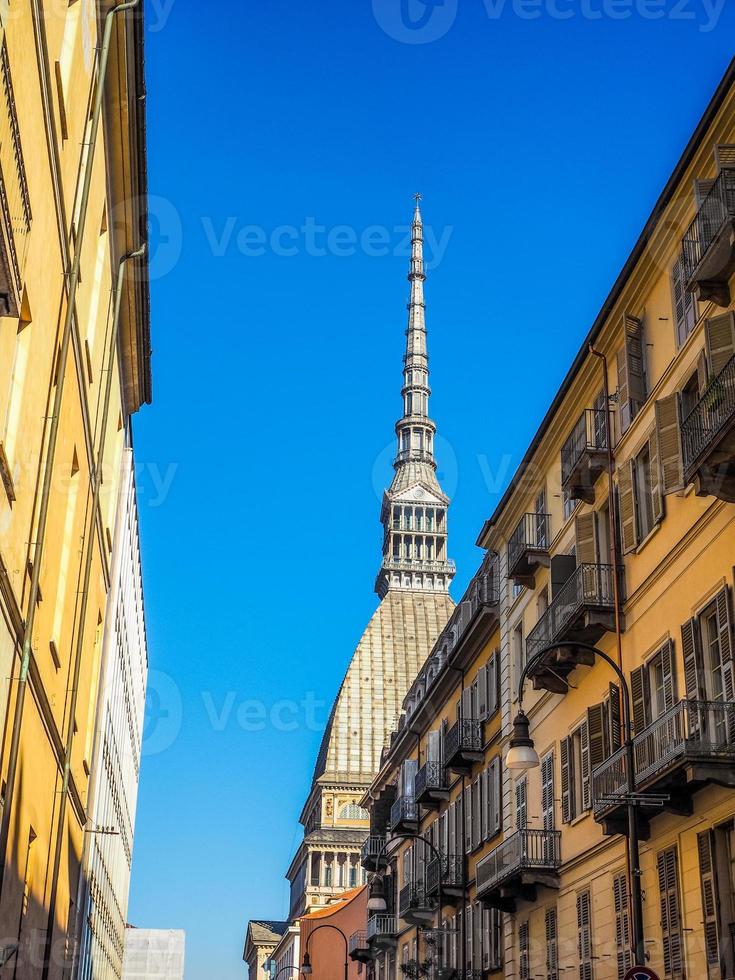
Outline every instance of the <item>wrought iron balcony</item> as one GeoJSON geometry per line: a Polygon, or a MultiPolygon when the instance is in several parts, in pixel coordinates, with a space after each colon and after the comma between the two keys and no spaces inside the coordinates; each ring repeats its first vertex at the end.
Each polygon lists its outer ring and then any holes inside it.
{"type": "Polygon", "coordinates": [[[348,945],[349,955],[352,960],[365,963],[372,960],[372,954],[365,929],[351,934],[348,945]]]}
{"type": "Polygon", "coordinates": [[[733,241],[733,234],[735,230],[735,169],[723,168],[702,202],[693,221],[685,233],[682,242],[682,258],[687,289],[696,293],[701,302],[713,301],[724,308],[730,305],[729,280],[735,270],[735,247],[733,241]]]}
{"type": "Polygon", "coordinates": [[[368,919],[367,928],[367,939],[371,946],[381,948],[385,948],[395,946],[398,934],[398,919],[395,915],[383,913],[372,914],[368,919]]]}
{"type": "Polygon", "coordinates": [[[537,886],[559,888],[559,869],[561,864],[560,847],[561,835],[560,831],[523,829],[516,832],[501,843],[477,864],[476,873],[477,896],[487,906],[510,912],[515,911],[517,900],[536,901],[537,886]]]}
{"type": "MultiPolygon", "coordinates": [[[[664,808],[679,813],[692,813],[692,794],[710,782],[735,788],[735,702],[683,700],[676,704],[634,738],[635,791],[667,795],[669,799],[664,808]]],[[[620,749],[592,772],[593,807],[595,818],[602,823],[607,834],[625,832],[627,819],[624,797],[627,788],[626,749],[620,749]]],[[[648,836],[647,821],[662,807],[648,807],[639,805],[643,836],[648,836]]]]}
{"type": "Polygon", "coordinates": [[[549,551],[550,531],[550,515],[541,513],[527,513],[522,516],[508,543],[508,577],[519,584],[533,587],[535,569],[540,566],[548,567],[550,563],[549,551]]]}
{"type": "Polygon", "coordinates": [[[418,925],[431,921],[434,916],[436,903],[431,900],[428,896],[423,882],[411,882],[403,886],[399,893],[399,917],[409,924],[418,925]]]}
{"type": "Polygon", "coordinates": [[[608,434],[610,430],[609,419],[609,412],[604,409],[585,409],[579,419],[561,450],[561,468],[562,486],[571,500],[582,500],[590,503],[594,502],[594,484],[607,466],[608,434]]]}
{"type": "Polygon", "coordinates": [[[447,768],[452,771],[460,773],[469,771],[473,763],[483,760],[483,742],[482,723],[476,719],[459,719],[446,734],[444,742],[444,761],[447,768]]]}
{"type": "Polygon", "coordinates": [[[697,404],[683,422],[681,432],[685,483],[695,482],[698,495],[710,494],[725,501],[735,502],[735,357],[732,357],[718,375],[713,378],[697,404]]]}
{"type": "Polygon", "coordinates": [[[441,801],[448,799],[449,791],[446,767],[439,761],[428,761],[419,770],[416,776],[414,789],[416,802],[424,807],[432,809],[438,808],[441,801]]]}
{"type": "Polygon", "coordinates": [[[448,854],[441,857],[441,862],[435,857],[428,863],[426,875],[426,891],[429,896],[438,896],[439,889],[440,867],[441,869],[441,883],[442,897],[444,901],[452,900],[455,902],[462,897],[465,885],[465,854],[448,854]]]}
{"type": "Polygon", "coordinates": [[[403,796],[396,799],[391,808],[390,819],[390,830],[394,833],[407,832],[411,833],[416,831],[418,827],[419,815],[419,809],[415,798],[403,796]]]}
{"type": "Polygon", "coordinates": [[[361,848],[361,865],[365,870],[373,872],[378,870],[378,859],[381,854],[383,855],[380,864],[384,863],[386,837],[378,835],[370,835],[364,841],[361,848]]]}
{"type": "Polygon", "coordinates": [[[568,641],[568,647],[554,651],[530,672],[535,688],[565,693],[567,689],[563,679],[578,664],[591,665],[594,661],[593,655],[574,646],[575,641],[595,644],[605,631],[615,631],[614,613],[613,566],[583,563],[575,569],[527,637],[526,654],[528,662],[545,647],[560,641],[568,641]]]}

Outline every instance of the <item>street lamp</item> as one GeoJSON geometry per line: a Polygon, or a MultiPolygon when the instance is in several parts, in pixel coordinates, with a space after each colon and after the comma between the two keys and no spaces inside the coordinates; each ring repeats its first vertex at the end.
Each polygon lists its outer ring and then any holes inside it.
{"type": "Polygon", "coordinates": [[[344,972],[344,980],[348,980],[348,941],[344,932],[338,927],[329,923],[323,923],[311,930],[307,938],[306,947],[301,968],[301,973],[305,976],[310,976],[313,970],[309,953],[309,945],[314,934],[321,929],[331,929],[339,933],[344,943],[345,949],[344,972]]]}
{"type": "MultiPolygon", "coordinates": [[[[438,896],[438,929],[441,930],[441,924],[443,905],[442,878],[442,863],[441,854],[436,846],[429,840],[416,833],[402,833],[394,835],[382,845],[375,859],[376,868],[380,868],[380,863],[387,850],[388,846],[397,840],[411,840],[420,841],[430,849],[438,864],[437,892],[438,896]]],[[[379,912],[385,912],[387,908],[382,875],[376,872],[371,880],[367,907],[369,911],[379,912]]],[[[437,968],[441,977],[443,957],[443,947],[440,939],[438,946],[438,959],[437,968]]]]}
{"type": "Polygon", "coordinates": [[[626,764],[626,791],[622,800],[627,809],[628,823],[628,874],[631,899],[633,948],[637,965],[643,965],[645,959],[639,843],[636,808],[641,797],[636,792],[634,765],[635,765],[632,725],[631,697],[627,680],[620,666],[608,655],[594,646],[581,642],[555,643],[546,647],[533,656],[524,667],[519,680],[518,693],[519,711],[513,723],[513,733],[505,764],[509,769],[525,770],[539,766],[539,759],[529,732],[529,721],[522,708],[524,684],[529,673],[549,652],[571,646],[587,651],[609,664],[620,680],[623,697],[624,711],[623,727],[626,764]]]}

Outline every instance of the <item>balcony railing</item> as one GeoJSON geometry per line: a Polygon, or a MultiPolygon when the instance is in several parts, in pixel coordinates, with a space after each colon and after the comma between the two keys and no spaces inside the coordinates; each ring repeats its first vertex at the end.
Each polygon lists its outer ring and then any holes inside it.
{"type": "Polygon", "coordinates": [[[365,930],[361,930],[352,933],[349,939],[348,948],[350,956],[354,954],[358,954],[367,950],[368,946],[367,932],[365,930]]]}
{"type": "MultiPolygon", "coordinates": [[[[710,764],[716,761],[731,766],[735,761],[735,702],[688,700],[684,698],[634,737],[635,789],[645,789],[683,762],[701,761],[710,764]]],[[[594,811],[600,813],[620,805],[627,788],[626,753],[623,747],[593,771],[592,780],[594,811]]]]}
{"type": "Polygon", "coordinates": [[[448,789],[448,783],[446,769],[442,762],[434,761],[429,761],[424,764],[416,775],[414,788],[416,800],[420,801],[425,794],[434,791],[444,791],[448,789]]]}
{"type": "Polygon", "coordinates": [[[723,169],[702,202],[693,221],[685,233],[682,242],[682,250],[685,279],[688,283],[694,276],[705,257],[717,238],[724,224],[735,215],[735,169],[723,169]]]}
{"type": "Polygon", "coordinates": [[[398,921],[397,916],[389,914],[379,913],[369,917],[367,925],[367,940],[379,942],[382,940],[393,939],[398,935],[398,921]]]}
{"type": "Polygon", "coordinates": [[[534,555],[539,556],[544,556],[548,554],[550,535],[550,518],[548,514],[540,513],[528,513],[523,515],[509,540],[508,547],[508,573],[511,578],[519,569],[525,574],[528,558],[534,555]]]}
{"type": "Polygon", "coordinates": [[[690,483],[697,469],[717,447],[721,439],[735,423],[735,355],[727,363],[718,375],[714,377],[698,402],[683,422],[681,431],[683,460],[686,481],[690,483]]]}
{"type": "Polygon", "coordinates": [[[406,824],[412,824],[417,822],[419,818],[418,805],[413,797],[408,797],[404,796],[399,798],[392,804],[390,815],[390,824],[391,830],[396,830],[406,824]]]}
{"type": "Polygon", "coordinates": [[[400,450],[397,455],[396,460],[398,462],[416,461],[432,463],[434,460],[432,452],[426,449],[408,449],[400,450]]]}
{"type": "Polygon", "coordinates": [[[440,867],[441,869],[441,888],[453,890],[462,889],[464,885],[464,868],[465,858],[463,854],[449,854],[441,856],[441,862],[435,857],[428,863],[426,875],[426,890],[429,895],[438,894],[439,887],[440,867]]]}
{"type": "Polygon", "coordinates": [[[369,870],[375,870],[378,858],[381,854],[385,854],[386,837],[377,835],[370,835],[364,841],[361,848],[361,863],[363,867],[369,870]]]}
{"type": "Polygon", "coordinates": [[[561,832],[548,830],[523,829],[518,831],[498,845],[494,850],[477,864],[476,872],[477,896],[495,891],[510,879],[514,878],[531,869],[554,872],[558,871],[561,863],[560,850],[561,832]]]}
{"type": "Polygon", "coordinates": [[[561,449],[561,466],[562,486],[573,499],[594,500],[593,484],[604,468],[604,458],[608,450],[609,411],[602,409],[585,409],[561,449]]]}
{"type": "Polygon", "coordinates": [[[483,748],[482,723],[477,719],[460,719],[450,728],[445,737],[444,744],[444,757],[448,764],[459,755],[466,752],[481,752],[483,748]]]}
{"type": "Polygon", "coordinates": [[[428,915],[432,912],[434,904],[428,897],[425,886],[423,882],[409,882],[399,891],[399,918],[409,919],[415,916],[419,918],[428,915]]]}
{"type": "Polygon", "coordinates": [[[589,608],[608,610],[614,610],[613,566],[584,563],[577,567],[532,630],[528,634],[526,647],[528,660],[545,647],[560,639],[564,639],[568,630],[573,627],[582,612],[589,608]]]}
{"type": "Polygon", "coordinates": [[[453,559],[420,559],[409,557],[393,556],[384,560],[383,567],[390,570],[413,570],[447,572],[453,572],[457,569],[453,559]]]}

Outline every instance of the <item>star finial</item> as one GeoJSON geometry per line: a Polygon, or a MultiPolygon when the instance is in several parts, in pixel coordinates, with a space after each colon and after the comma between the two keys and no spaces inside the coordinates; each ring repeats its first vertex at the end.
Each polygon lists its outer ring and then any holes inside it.
{"type": "Polygon", "coordinates": [[[416,206],[417,204],[417,207],[422,199],[422,195],[418,192],[414,194],[414,199],[416,202],[416,206]]]}

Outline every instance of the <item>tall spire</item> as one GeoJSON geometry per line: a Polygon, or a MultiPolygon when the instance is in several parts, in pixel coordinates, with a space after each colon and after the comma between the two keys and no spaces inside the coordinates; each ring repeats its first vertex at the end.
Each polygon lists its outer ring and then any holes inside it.
{"type": "Polygon", "coordinates": [[[402,394],[403,414],[396,424],[397,454],[394,463],[395,475],[390,488],[384,496],[381,520],[384,526],[383,562],[376,582],[376,590],[381,597],[391,588],[427,591],[447,591],[454,574],[454,563],[446,558],[448,500],[437,481],[434,451],[435,424],[429,416],[430,393],[424,293],[423,225],[420,205],[421,195],[416,193],[411,238],[411,257],[408,278],[410,286],[402,394]]]}

